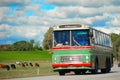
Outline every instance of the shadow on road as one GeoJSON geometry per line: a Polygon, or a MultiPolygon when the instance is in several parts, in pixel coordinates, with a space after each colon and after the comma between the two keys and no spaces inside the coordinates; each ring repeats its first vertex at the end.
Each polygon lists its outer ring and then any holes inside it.
{"type": "MultiPolygon", "coordinates": [[[[118,71],[112,71],[108,73],[104,73],[98,72],[97,74],[93,74],[89,72],[88,72],[84,74],[78,74],[81,75],[96,75],[105,74],[118,73],[120,72],[118,71]]],[[[66,76],[73,76],[77,74],[72,73],[66,73],[65,77],[66,76]]]]}

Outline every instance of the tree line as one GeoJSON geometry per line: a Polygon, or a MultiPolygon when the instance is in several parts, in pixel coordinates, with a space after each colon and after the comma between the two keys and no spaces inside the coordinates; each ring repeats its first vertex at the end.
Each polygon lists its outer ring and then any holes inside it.
{"type": "Polygon", "coordinates": [[[35,49],[40,50],[42,50],[42,47],[38,45],[40,44],[35,43],[37,44],[35,44],[34,40],[30,40],[30,42],[22,40],[23,41],[18,41],[12,44],[10,44],[0,45],[0,51],[26,51],[37,50],[35,49]]]}

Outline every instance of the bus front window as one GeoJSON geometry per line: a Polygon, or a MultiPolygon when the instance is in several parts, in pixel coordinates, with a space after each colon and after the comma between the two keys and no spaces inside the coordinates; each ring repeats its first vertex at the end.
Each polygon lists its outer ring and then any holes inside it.
{"type": "Polygon", "coordinates": [[[62,31],[54,31],[54,42],[55,46],[59,44],[64,45],[69,45],[70,43],[70,31],[66,30],[62,31]]]}
{"type": "Polygon", "coordinates": [[[72,46],[76,45],[79,46],[83,46],[90,45],[89,36],[89,31],[87,30],[73,30],[72,33],[72,46]]]}

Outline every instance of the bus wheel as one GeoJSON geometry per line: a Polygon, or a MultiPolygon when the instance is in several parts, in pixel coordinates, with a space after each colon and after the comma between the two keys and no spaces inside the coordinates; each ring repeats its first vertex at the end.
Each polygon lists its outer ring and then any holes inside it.
{"type": "Polygon", "coordinates": [[[111,71],[110,61],[111,60],[107,59],[105,64],[105,68],[100,70],[102,71],[100,72],[104,73],[107,73],[111,71]]]}
{"type": "Polygon", "coordinates": [[[66,74],[65,73],[64,71],[59,71],[59,75],[61,76],[66,74]]]}
{"type": "Polygon", "coordinates": [[[99,61],[95,60],[95,69],[91,70],[91,73],[94,74],[98,73],[98,62],[99,61]]]}
{"type": "Polygon", "coordinates": [[[106,67],[105,69],[101,69],[102,74],[103,73],[106,73],[106,67]]]}
{"type": "Polygon", "coordinates": [[[86,72],[86,70],[82,70],[81,73],[81,74],[85,74],[86,72]]]}
{"type": "Polygon", "coordinates": [[[106,71],[108,74],[111,70],[110,60],[108,58],[106,65],[106,71]]]}
{"type": "Polygon", "coordinates": [[[78,75],[82,73],[79,71],[74,71],[75,75],[78,75]]]}

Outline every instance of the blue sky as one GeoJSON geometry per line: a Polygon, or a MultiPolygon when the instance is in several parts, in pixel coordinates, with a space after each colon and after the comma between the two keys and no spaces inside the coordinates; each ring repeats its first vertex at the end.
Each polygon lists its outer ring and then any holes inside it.
{"type": "Polygon", "coordinates": [[[113,32],[118,33],[120,33],[120,23],[119,25],[120,19],[120,0],[91,0],[93,1],[85,0],[42,0],[0,0],[0,40],[0,44],[11,44],[17,41],[24,40],[29,41],[30,39],[34,39],[35,41],[41,43],[42,45],[42,41],[44,37],[44,33],[48,30],[49,27],[56,25],[65,24],[70,24],[68,23],[75,24],[86,24],[90,26],[105,32],[109,33],[113,32]]]}

